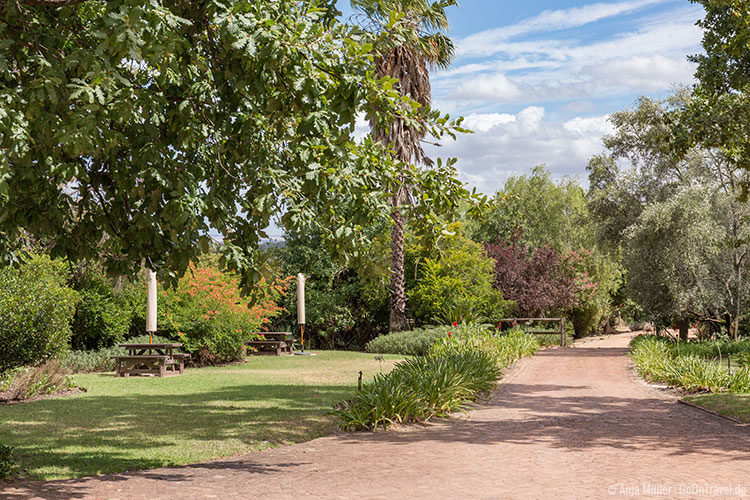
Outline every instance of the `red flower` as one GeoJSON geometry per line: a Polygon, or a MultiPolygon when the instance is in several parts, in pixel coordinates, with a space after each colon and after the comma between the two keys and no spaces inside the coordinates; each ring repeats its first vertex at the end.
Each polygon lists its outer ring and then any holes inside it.
{"type": "Polygon", "coordinates": [[[452,332],[449,331],[448,333],[448,337],[451,338],[452,338],[452,332]]]}
{"type": "Polygon", "coordinates": [[[458,324],[455,320],[452,324],[452,326],[456,327],[458,324]]]}

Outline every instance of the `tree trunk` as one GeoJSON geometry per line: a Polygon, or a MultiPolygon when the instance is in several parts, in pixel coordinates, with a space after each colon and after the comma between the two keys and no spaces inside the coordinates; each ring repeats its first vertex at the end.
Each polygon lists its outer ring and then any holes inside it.
{"type": "Polygon", "coordinates": [[[739,319],[740,318],[736,317],[729,322],[729,329],[728,327],[729,332],[728,332],[731,339],[736,340],[738,339],[739,327],[739,319]]]}
{"type": "Polygon", "coordinates": [[[406,300],[404,266],[404,256],[405,252],[404,241],[404,216],[397,201],[395,201],[392,213],[393,225],[392,229],[391,260],[391,281],[390,292],[391,298],[390,331],[393,332],[404,330],[406,326],[406,300]]]}
{"type": "Polygon", "coordinates": [[[679,336],[680,340],[688,340],[689,322],[690,321],[685,320],[678,322],[679,332],[679,336]]]}

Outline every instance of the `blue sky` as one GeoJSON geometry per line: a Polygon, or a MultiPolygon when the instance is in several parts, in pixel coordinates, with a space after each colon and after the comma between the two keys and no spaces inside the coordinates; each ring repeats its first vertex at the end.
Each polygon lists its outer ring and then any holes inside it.
{"type": "MultiPolygon", "coordinates": [[[[477,133],[444,144],[430,152],[431,156],[457,157],[461,180],[486,193],[496,191],[508,176],[525,172],[535,165],[545,162],[555,177],[571,174],[585,183],[585,166],[591,156],[602,151],[601,137],[611,131],[607,118],[610,113],[633,106],[639,95],[664,97],[680,85],[692,84],[693,67],[686,56],[700,52],[701,30],[694,25],[702,15],[702,9],[686,0],[553,1],[545,0],[506,1],[484,0],[465,0],[448,12],[452,26],[449,33],[457,45],[457,56],[449,70],[432,73],[433,104],[443,111],[466,117],[466,124],[477,133]]],[[[351,13],[346,0],[342,0],[339,7],[346,16],[351,13]]]]}

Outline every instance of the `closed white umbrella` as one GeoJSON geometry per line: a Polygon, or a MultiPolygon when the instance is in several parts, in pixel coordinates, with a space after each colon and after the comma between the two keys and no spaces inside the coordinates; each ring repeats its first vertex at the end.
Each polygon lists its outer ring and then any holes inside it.
{"type": "Polygon", "coordinates": [[[305,314],[305,276],[300,272],[297,277],[297,308],[298,324],[300,325],[301,337],[302,350],[304,353],[304,336],[305,314]]]}
{"type": "Polygon", "coordinates": [[[156,272],[152,270],[147,270],[147,299],[146,322],[146,330],[149,334],[149,343],[153,343],[153,336],[157,329],[157,281],[156,272]]]}

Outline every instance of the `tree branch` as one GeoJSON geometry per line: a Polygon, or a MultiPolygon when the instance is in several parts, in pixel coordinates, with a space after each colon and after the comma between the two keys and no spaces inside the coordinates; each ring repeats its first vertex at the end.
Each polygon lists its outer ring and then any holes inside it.
{"type": "Polygon", "coordinates": [[[79,4],[84,2],[88,0],[21,0],[21,2],[27,5],[35,6],[54,7],[60,7],[79,4]]]}

